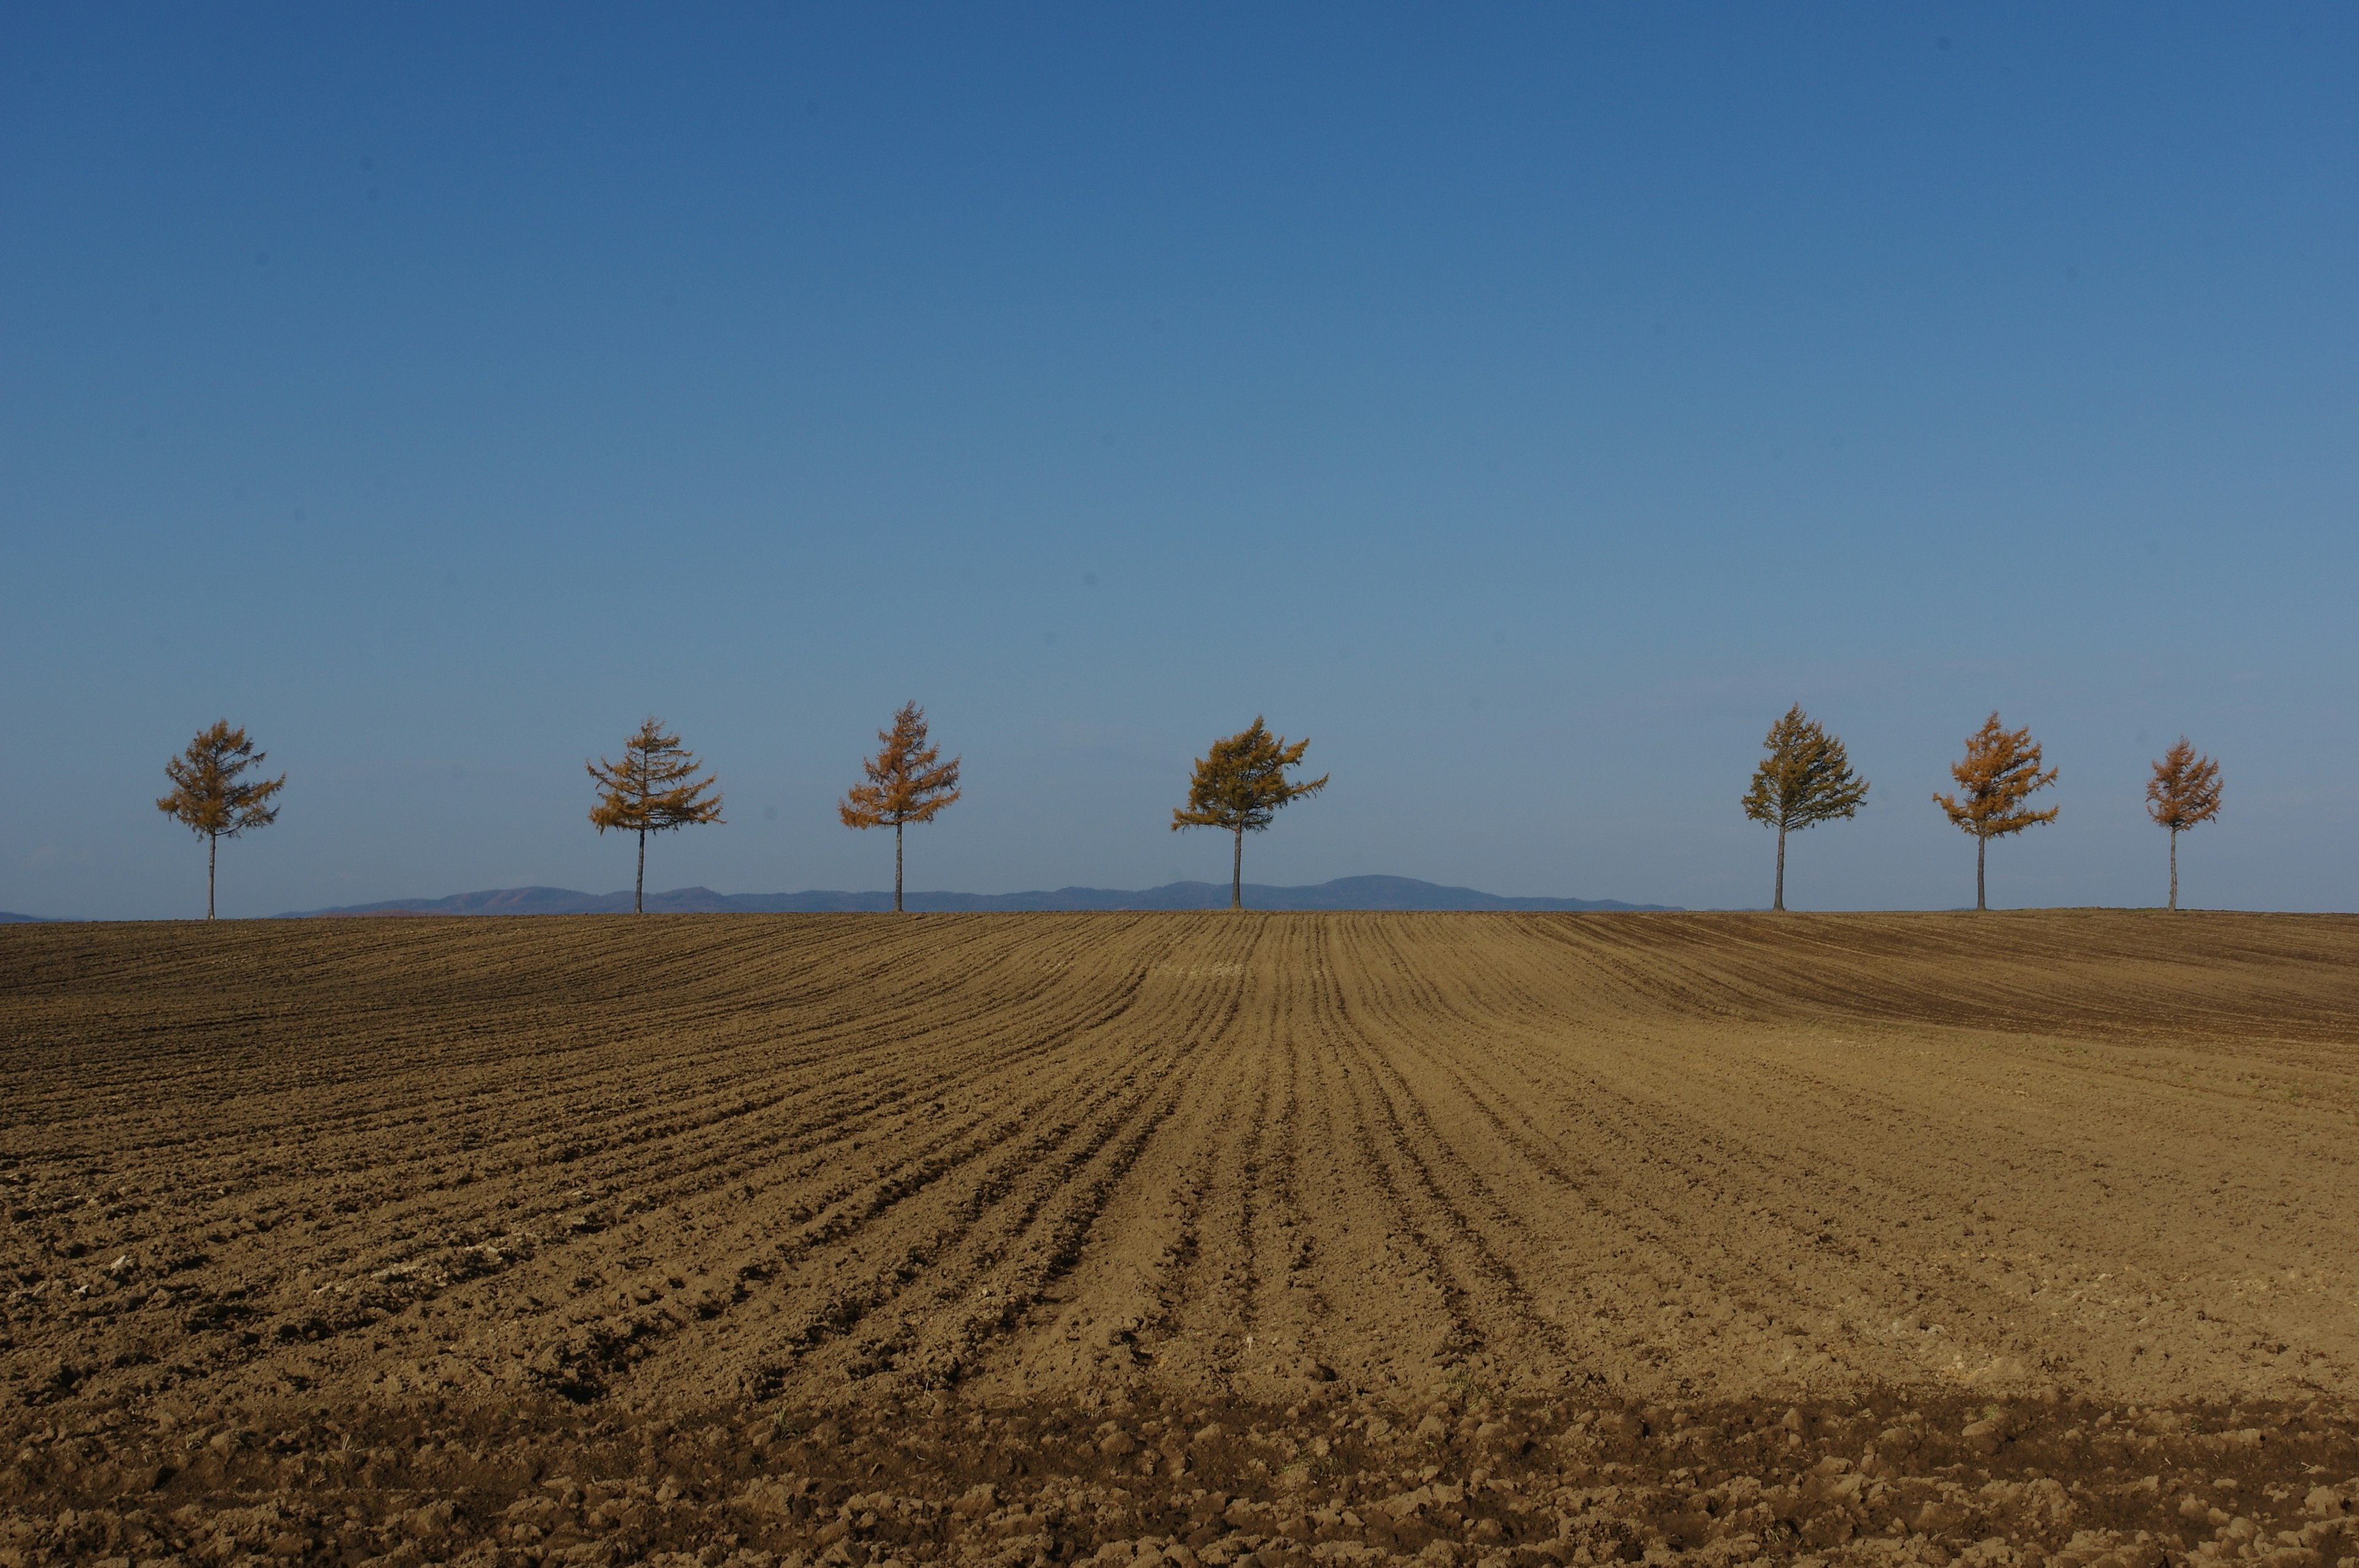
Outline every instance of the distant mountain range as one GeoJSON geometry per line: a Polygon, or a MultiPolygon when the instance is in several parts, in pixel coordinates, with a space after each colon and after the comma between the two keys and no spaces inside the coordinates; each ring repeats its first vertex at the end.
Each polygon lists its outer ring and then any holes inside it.
{"type": "Polygon", "coordinates": [[[49,918],[5,912],[0,912],[0,924],[18,924],[43,923],[49,918]]]}
{"type": "MultiPolygon", "coordinates": [[[[1305,887],[1244,886],[1245,906],[1258,910],[1608,911],[1665,910],[1673,906],[1567,898],[1516,898],[1393,876],[1358,876],[1305,887]]],[[[1230,893],[1226,883],[1183,881],[1135,891],[1072,887],[1002,894],[915,891],[905,894],[905,907],[921,912],[1182,910],[1225,908],[1230,893]]],[[[530,915],[629,913],[633,903],[629,891],[601,894],[532,886],[294,913],[287,917],[340,917],[378,915],[530,915]]],[[[790,893],[727,895],[695,887],[646,894],[645,906],[653,913],[882,912],[892,907],[889,892],[809,891],[790,893]]]]}

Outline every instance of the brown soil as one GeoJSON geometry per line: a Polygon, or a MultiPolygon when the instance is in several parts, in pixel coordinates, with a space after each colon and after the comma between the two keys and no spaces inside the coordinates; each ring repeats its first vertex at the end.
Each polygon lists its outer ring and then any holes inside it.
{"type": "Polygon", "coordinates": [[[1775,1557],[2130,1568],[2210,1556],[2359,1566],[2359,920],[2071,912],[1985,916],[1485,915],[678,916],[0,927],[0,1564],[92,1561],[1045,1561],[1555,1563],[1775,1557]]]}

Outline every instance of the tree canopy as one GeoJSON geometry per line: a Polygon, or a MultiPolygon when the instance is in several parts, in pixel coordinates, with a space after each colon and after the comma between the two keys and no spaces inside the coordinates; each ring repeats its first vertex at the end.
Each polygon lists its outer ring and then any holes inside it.
{"type": "Polygon", "coordinates": [[[2220,770],[2214,758],[2198,756],[2183,734],[2153,766],[2153,773],[2146,791],[2149,816],[2170,833],[2169,908],[2177,909],[2176,837],[2181,832],[2215,818],[2221,806],[2220,770]]]}
{"type": "Polygon", "coordinates": [[[895,912],[902,911],[902,830],[905,826],[929,821],[959,798],[961,757],[940,762],[939,746],[931,745],[923,709],[912,700],[897,711],[889,728],[878,730],[879,752],[863,762],[864,782],[850,787],[838,806],[844,826],[860,829],[890,826],[896,832],[895,912]]]}
{"type": "Polygon", "coordinates": [[[207,920],[214,919],[214,873],[219,838],[233,838],[274,822],[279,808],[273,803],[287,781],[284,773],[276,779],[242,782],[242,775],[266,761],[266,753],[255,750],[244,729],[222,719],[197,734],[180,756],[168,760],[165,768],[173,791],[156,802],[157,807],[208,840],[207,920]]]}
{"type": "Polygon", "coordinates": [[[695,825],[722,822],[723,797],[718,794],[716,778],[695,776],[703,764],[681,746],[679,735],[664,732],[659,718],[650,715],[625,742],[625,755],[619,762],[603,759],[587,764],[587,771],[599,788],[598,798],[588,816],[601,837],[609,827],[638,836],[638,862],[634,913],[643,913],[646,835],[695,825]]]}
{"type": "Polygon", "coordinates": [[[1742,804],[1746,816],[1774,827],[1778,834],[1774,909],[1782,911],[1786,834],[1828,821],[1854,817],[1869,794],[1869,782],[1854,776],[1843,744],[1806,714],[1798,702],[1772,726],[1764,741],[1766,752],[1742,804]]]}
{"type": "Polygon", "coordinates": [[[1207,755],[1195,761],[1186,806],[1173,809],[1172,831],[1199,827],[1229,829],[1235,837],[1231,908],[1241,908],[1241,864],[1243,834],[1267,829],[1277,812],[1293,801],[1321,792],[1329,781],[1329,774],[1299,784],[1288,781],[1285,770],[1301,764],[1309,739],[1290,744],[1267,731],[1263,716],[1256,716],[1251,726],[1237,734],[1213,742],[1207,755]]]}
{"type": "Polygon", "coordinates": [[[2027,728],[2006,730],[1995,709],[1982,727],[1966,740],[1966,754],[1950,769],[1961,790],[1957,795],[1936,793],[1932,797],[1954,825],[1977,840],[1977,910],[1985,909],[1984,866],[1987,842],[2056,819],[2060,807],[2031,811],[2024,804],[2032,794],[2057,782],[2058,769],[2041,770],[2042,751],[2027,728]]]}

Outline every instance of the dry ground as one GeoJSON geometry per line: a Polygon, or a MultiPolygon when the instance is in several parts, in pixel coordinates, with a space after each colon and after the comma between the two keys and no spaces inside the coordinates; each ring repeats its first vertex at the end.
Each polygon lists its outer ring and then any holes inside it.
{"type": "Polygon", "coordinates": [[[2210,1553],[2359,1567],[2348,1516],[2359,1485],[2359,920],[2071,912],[1982,916],[1196,914],[580,918],[0,927],[0,1564],[103,1558],[548,1561],[1050,1561],[1150,1552],[1186,1564],[1408,1555],[1516,1564],[1695,1555],[2136,1565],[2210,1553]]]}

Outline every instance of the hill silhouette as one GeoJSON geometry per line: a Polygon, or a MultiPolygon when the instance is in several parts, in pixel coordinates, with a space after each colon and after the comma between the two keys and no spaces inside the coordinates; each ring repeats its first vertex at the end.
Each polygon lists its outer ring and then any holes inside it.
{"type": "MultiPolygon", "coordinates": [[[[1374,875],[1344,878],[1310,886],[1282,887],[1247,883],[1244,890],[1245,907],[1274,911],[1349,910],[1636,911],[1671,908],[1611,900],[1510,897],[1400,877],[1374,875]]],[[[912,912],[1183,910],[1225,908],[1230,889],[1223,882],[1180,881],[1141,891],[1077,887],[995,894],[923,891],[906,893],[904,903],[912,912]]],[[[386,915],[520,915],[627,913],[633,898],[629,891],[596,894],[559,888],[531,887],[468,892],[438,899],[408,899],[292,913],[288,917],[386,915]]],[[[882,912],[891,909],[891,892],[820,890],[766,894],[723,894],[700,886],[647,894],[644,904],[650,913],[753,913],[882,912]]]]}

